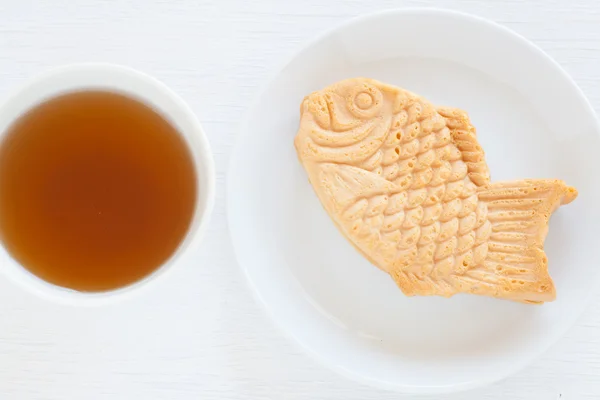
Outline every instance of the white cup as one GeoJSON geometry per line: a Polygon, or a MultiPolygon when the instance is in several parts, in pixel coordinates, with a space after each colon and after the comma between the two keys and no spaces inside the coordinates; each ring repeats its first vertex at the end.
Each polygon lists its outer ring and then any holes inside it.
{"type": "Polygon", "coordinates": [[[141,101],[158,112],[178,130],[185,140],[193,157],[198,183],[197,201],[193,218],[186,236],[172,256],[159,268],[141,280],[122,288],[101,292],[82,292],[58,286],[45,281],[30,272],[13,259],[0,242],[0,269],[13,281],[30,291],[41,296],[64,304],[83,305],[100,305],[120,300],[147,288],[175,266],[184,253],[192,251],[198,244],[207,225],[213,207],[215,194],[215,181],[214,162],[207,138],[197,118],[185,102],[165,85],[154,78],[127,67],[107,64],[78,64],[56,68],[35,78],[7,99],[0,107],[0,142],[11,124],[26,112],[44,101],[64,93],[91,89],[113,91],[141,101]]]}

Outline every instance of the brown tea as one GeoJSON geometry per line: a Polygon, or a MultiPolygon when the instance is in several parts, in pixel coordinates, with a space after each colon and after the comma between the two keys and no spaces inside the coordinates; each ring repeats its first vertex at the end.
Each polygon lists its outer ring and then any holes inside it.
{"type": "Polygon", "coordinates": [[[139,101],[115,93],[100,91],[85,91],[61,95],[37,106],[21,117],[10,127],[0,146],[0,238],[10,255],[32,273],[53,284],[82,291],[101,291],[119,288],[139,280],[157,269],[173,254],[188,231],[195,209],[197,182],[193,161],[187,145],[177,130],[159,114],[139,101]]]}

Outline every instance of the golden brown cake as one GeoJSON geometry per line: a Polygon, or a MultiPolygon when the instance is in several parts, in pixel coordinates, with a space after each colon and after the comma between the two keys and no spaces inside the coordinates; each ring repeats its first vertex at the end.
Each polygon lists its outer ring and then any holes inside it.
{"type": "Polygon", "coordinates": [[[423,98],[403,89],[365,78],[343,80],[308,96],[302,101],[300,126],[295,142],[298,155],[322,204],[344,236],[373,264],[391,275],[405,295],[439,295],[447,297],[463,292],[533,303],[555,300],[555,288],[548,271],[543,245],[551,214],[559,205],[571,202],[577,195],[576,190],[559,180],[542,179],[492,183],[483,152],[466,112],[458,109],[434,106],[423,98]]]}

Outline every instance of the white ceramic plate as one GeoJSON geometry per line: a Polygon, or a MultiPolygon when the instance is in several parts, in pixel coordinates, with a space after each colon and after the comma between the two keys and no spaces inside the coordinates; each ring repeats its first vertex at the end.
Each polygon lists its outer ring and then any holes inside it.
{"type": "Polygon", "coordinates": [[[260,299],[276,322],[310,352],[337,371],[367,383],[408,392],[435,393],[461,390],[496,381],[522,368],[564,334],[584,308],[597,281],[600,214],[600,184],[600,130],[596,116],[581,91],[556,63],[525,39],[503,27],[473,16],[438,10],[398,10],[360,17],[322,36],[300,52],[276,75],[249,111],[236,148],[229,176],[228,209],[231,233],[239,262],[260,299]],[[525,178],[560,178],[579,189],[579,199],[555,213],[546,243],[551,273],[557,286],[558,300],[539,307],[462,294],[451,298],[406,298],[389,278],[357,253],[336,229],[318,201],[294,152],[293,141],[299,122],[299,106],[304,96],[335,81],[356,76],[372,77],[420,93],[434,103],[468,109],[486,153],[493,180],[525,178]]]}

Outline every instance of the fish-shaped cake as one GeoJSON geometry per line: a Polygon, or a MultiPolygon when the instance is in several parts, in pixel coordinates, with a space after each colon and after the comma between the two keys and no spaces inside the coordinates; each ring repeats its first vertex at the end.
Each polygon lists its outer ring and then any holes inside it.
{"type": "Polygon", "coordinates": [[[338,82],[306,97],[302,102],[300,127],[294,142],[297,153],[322,204],[344,236],[373,264],[390,275],[406,295],[439,295],[448,297],[461,292],[483,295],[529,303],[540,303],[556,299],[555,287],[547,269],[548,261],[543,249],[550,216],[561,205],[576,199],[577,191],[560,180],[537,179],[491,183],[485,157],[467,113],[456,108],[436,107],[423,98],[406,90],[366,78],[357,78],[338,82]]]}

